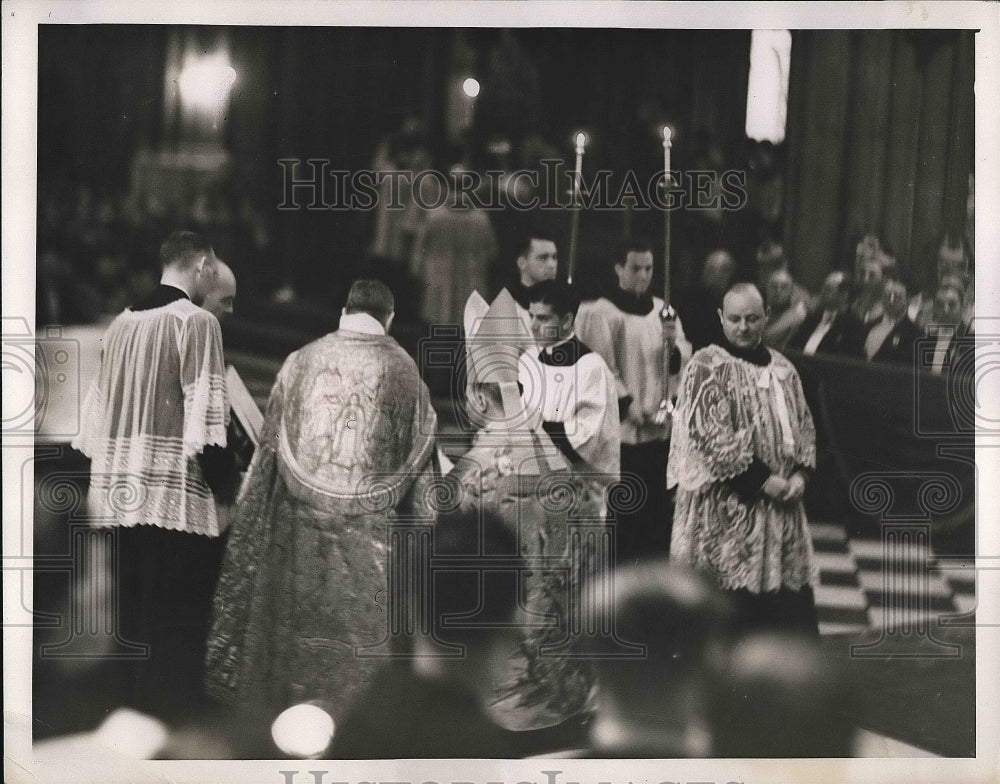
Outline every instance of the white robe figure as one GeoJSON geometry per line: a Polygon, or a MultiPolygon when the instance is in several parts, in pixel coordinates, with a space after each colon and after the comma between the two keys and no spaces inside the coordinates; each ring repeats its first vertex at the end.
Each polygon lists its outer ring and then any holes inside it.
{"type": "Polygon", "coordinates": [[[658,424],[653,421],[664,395],[664,379],[668,381],[669,397],[675,396],[681,374],[692,353],[691,343],[686,339],[679,316],[676,321],[675,346],[680,356],[680,367],[668,376],[664,371],[663,330],[660,315],[664,301],[658,297],[635,297],[619,290],[610,297],[603,297],[593,302],[582,303],[575,324],[575,331],[581,341],[604,359],[615,378],[618,399],[629,402],[627,409],[623,406],[621,441],[632,445],[654,441],[669,440],[670,421],[658,424]]]}
{"type": "Polygon", "coordinates": [[[581,340],[604,358],[616,380],[618,405],[621,422],[621,471],[623,484],[632,488],[620,498],[634,498],[634,502],[613,510],[616,524],[616,558],[620,564],[644,557],[664,556],[669,549],[671,517],[670,499],[665,485],[671,423],[668,408],[661,411],[664,403],[675,398],[681,372],[692,352],[679,318],[675,320],[674,344],[667,360],[662,319],[663,299],[646,294],[640,295],[616,288],[595,302],[581,303],[575,325],[581,340]]]}
{"type": "Polygon", "coordinates": [[[621,438],[615,381],[604,360],[572,335],[568,339],[548,348],[526,352],[520,358],[519,375],[525,407],[529,412],[540,416],[545,430],[569,459],[575,470],[605,488],[619,479],[621,438]]]}
{"type": "Polygon", "coordinates": [[[182,290],[162,283],[148,298],[117,316],[104,335],[101,364],[85,401],[80,432],[72,445],[92,459],[88,506],[91,526],[113,529],[117,556],[113,562],[119,639],[148,646],[148,655],[123,664],[124,699],[134,708],[165,718],[196,709],[203,699],[204,647],[225,521],[220,519],[202,460],[226,446],[229,408],[220,324],[212,314],[193,304],[182,290]]]}
{"type": "Polygon", "coordinates": [[[144,525],[216,537],[221,533],[213,497],[196,457],[208,446],[226,447],[226,427],[230,419],[219,321],[178,292],[178,298],[163,306],[144,310],[127,309],[113,321],[104,338],[101,366],[84,403],[81,431],[72,444],[92,460],[88,505],[94,526],[131,526],[144,525]]]}

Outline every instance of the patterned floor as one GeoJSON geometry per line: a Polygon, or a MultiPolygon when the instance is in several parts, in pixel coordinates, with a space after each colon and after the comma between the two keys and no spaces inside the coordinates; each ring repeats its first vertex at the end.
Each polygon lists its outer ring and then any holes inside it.
{"type": "Polygon", "coordinates": [[[902,548],[894,541],[849,537],[843,525],[815,522],[810,525],[821,574],[816,596],[821,635],[861,631],[867,628],[897,628],[905,632],[910,625],[927,624],[933,628],[942,618],[974,612],[975,607],[975,572],[972,558],[939,558],[921,541],[909,541],[902,548]]]}

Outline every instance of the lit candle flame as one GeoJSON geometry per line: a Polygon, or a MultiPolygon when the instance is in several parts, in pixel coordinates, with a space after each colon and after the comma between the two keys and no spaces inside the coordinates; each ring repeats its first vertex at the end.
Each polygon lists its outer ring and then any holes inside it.
{"type": "Polygon", "coordinates": [[[466,95],[471,98],[475,98],[479,95],[481,87],[479,81],[471,77],[464,80],[463,85],[463,90],[466,95]]]}
{"type": "Polygon", "coordinates": [[[585,134],[583,132],[579,132],[576,136],[576,146],[581,150],[585,147],[587,139],[585,134]]]}
{"type": "Polygon", "coordinates": [[[662,130],[663,138],[665,142],[670,142],[672,135],[672,131],[669,125],[665,125],[662,130]]]}

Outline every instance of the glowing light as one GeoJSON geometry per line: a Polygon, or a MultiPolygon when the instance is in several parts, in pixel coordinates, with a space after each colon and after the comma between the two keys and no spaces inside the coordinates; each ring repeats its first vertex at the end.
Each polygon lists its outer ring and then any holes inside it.
{"type": "Polygon", "coordinates": [[[663,138],[665,142],[670,142],[672,137],[672,130],[669,125],[665,125],[662,130],[663,138]]]}
{"type": "Polygon", "coordinates": [[[792,37],[789,30],[753,30],[751,34],[750,66],[748,80],[746,123],[745,128],[747,137],[759,141],[767,140],[779,144],[785,137],[792,37]]]}
{"type": "Polygon", "coordinates": [[[145,760],[152,759],[165,746],[168,736],[167,727],[156,718],[127,708],[119,708],[109,715],[93,733],[93,739],[100,745],[126,757],[145,760]]]}
{"type": "Polygon", "coordinates": [[[327,748],[335,732],[335,725],[331,716],[317,705],[305,703],[288,708],[279,715],[272,725],[271,732],[273,740],[280,750],[291,757],[309,759],[318,758],[327,748]]]}
{"type": "Polygon", "coordinates": [[[223,53],[213,55],[203,56],[188,61],[179,75],[178,84],[183,102],[191,107],[207,111],[219,109],[228,98],[229,93],[237,78],[236,72],[229,64],[223,53]]]}
{"type": "Polygon", "coordinates": [[[587,137],[585,133],[579,132],[575,138],[577,148],[584,148],[587,142],[587,137]]]}
{"type": "Polygon", "coordinates": [[[475,78],[468,78],[464,80],[462,87],[465,94],[471,98],[476,98],[480,93],[480,84],[475,78]]]}

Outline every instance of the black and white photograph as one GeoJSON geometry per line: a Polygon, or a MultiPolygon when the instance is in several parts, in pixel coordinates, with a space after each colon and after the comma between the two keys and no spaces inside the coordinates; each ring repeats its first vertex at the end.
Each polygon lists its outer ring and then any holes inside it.
{"type": "Polygon", "coordinates": [[[270,782],[274,784],[568,784],[994,781],[1000,773],[998,434],[1000,191],[1000,7],[991,3],[343,2],[3,2],[3,373],[4,781],[43,784],[270,782]]]}

